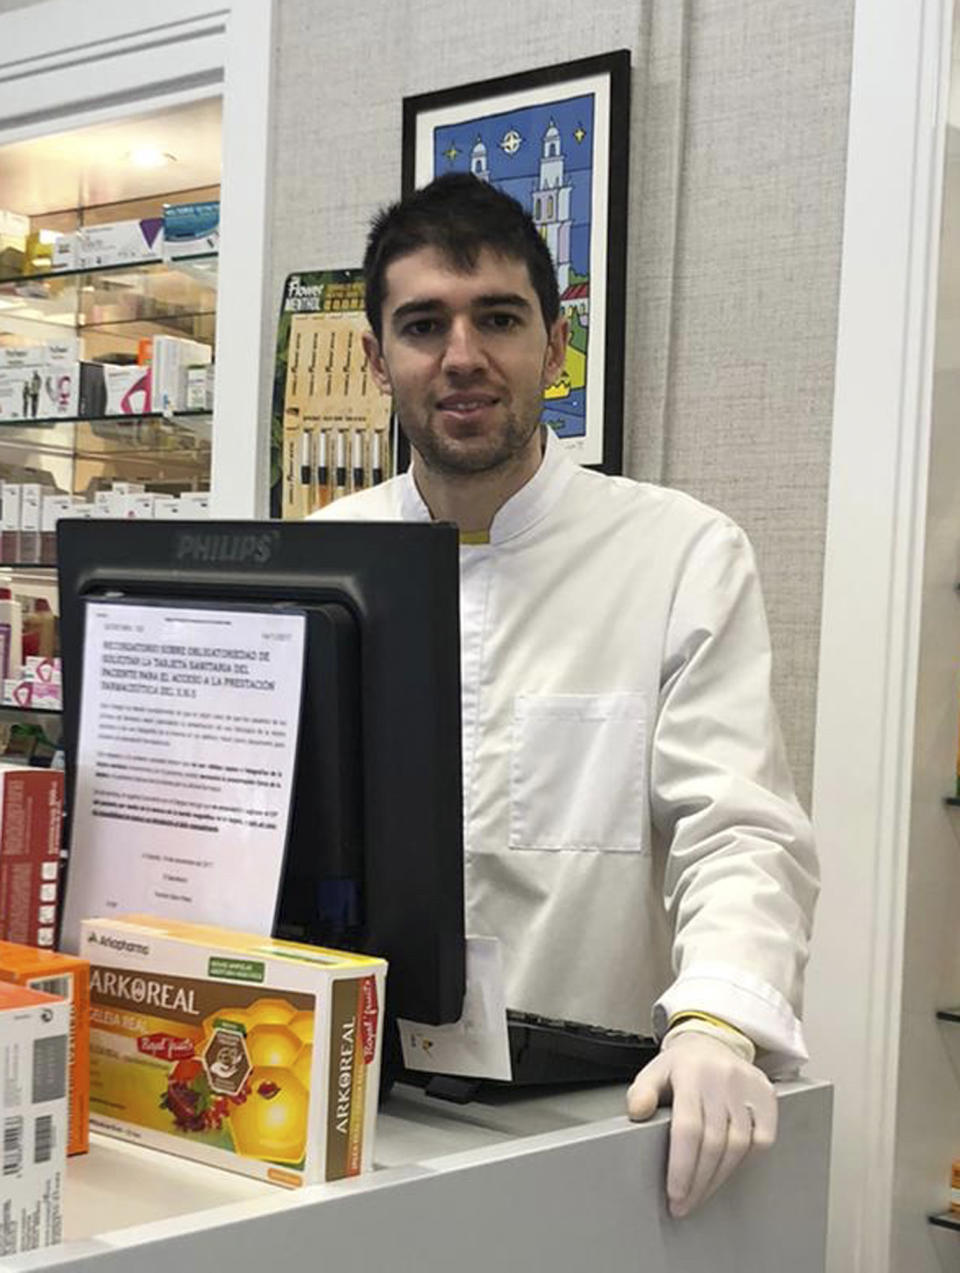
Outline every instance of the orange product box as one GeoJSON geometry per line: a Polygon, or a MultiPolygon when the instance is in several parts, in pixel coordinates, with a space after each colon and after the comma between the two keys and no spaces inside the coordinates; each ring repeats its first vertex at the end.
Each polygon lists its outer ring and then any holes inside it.
{"type": "Polygon", "coordinates": [[[31,767],[5,767],[0,767],[0,939],[29,946],[51,948],[55,945],[65,775],[60,771],[31,767]]]}
{"type": "Polygon", "coordinates": [[[78,957],[0,940],[0,982],[8,982],[66,999],[70,1004],[69,1024],[68,1154],[73,1155],[87,1152],[89,1147],[90,1035],[90,1020],[89,961],[78,957]]]}
{"type": "Polygon", "coordinates": [[[288,1187],[350,1177],[372,1169],[383,1021],[384,960],[180,921],[128,916],[81,921],[81,948],[91,962],[91,1125],[97,1131],[288,1187]]]}

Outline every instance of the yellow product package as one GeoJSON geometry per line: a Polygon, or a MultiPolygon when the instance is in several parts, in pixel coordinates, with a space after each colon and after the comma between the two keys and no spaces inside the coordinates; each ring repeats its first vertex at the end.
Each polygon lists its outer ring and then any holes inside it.
{"type": "Polygon", "coordinates": [[[82,922],[81,952],[91,963],[91,1125],[92,1129],[289,1187],[355,1175],[371,1167],[377,1104],[386,964],[383,960],[181,922],[128,916],[82,922]]]}

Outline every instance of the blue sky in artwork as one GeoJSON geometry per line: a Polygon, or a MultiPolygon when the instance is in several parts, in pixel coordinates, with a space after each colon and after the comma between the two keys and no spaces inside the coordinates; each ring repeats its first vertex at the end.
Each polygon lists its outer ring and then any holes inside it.
{"type": "Polygon", "coordinates": [[[565,162],[565,178],[572,187],[570,256],[573,269],[580,274],[589,275],[589,246],[593,148],[594,96],[587,94],[540,105],[495,113],[449,125],[442,125],[433,129],[433,155],[435,176],[450,171],[469,171],[472,149],[479,135],[487,149],[487,160],[492,182],[518,200],[527,210],[532,210],[532,195],[538,184],[543,137],[552,119],[561,133],[561,149],[565,162]]]}

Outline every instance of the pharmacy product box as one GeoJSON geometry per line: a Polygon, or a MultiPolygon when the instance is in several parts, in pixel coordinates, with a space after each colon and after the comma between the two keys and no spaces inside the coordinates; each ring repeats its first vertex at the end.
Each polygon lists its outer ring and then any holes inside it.
{"type": "Polygon", "coordinates": [[[150,412],[152,408],[151,369],[135,364],[81,363],[79,413],[82,417],[95,419],[110,415],[137,415],[150,412]]]}
{"type": "Polygon", "coordinates": [[[128,916],[82,922],[80,953],[91,962],[91,1125],[95,1130],[290,1187],[353,1176],[371,1169],[378,1091],[386,963],[382,960],[182,922],[128,916]]]}
{"type": "MultiPolygon", "coordinates": [[[[69,1108],[67,1153],[71,1155],[88,1152],[89,1146],[89,962],[82,958],[0,940],[0,982],[17,984],[33,990],[65,999],[69,1005],[69,1061],[68,1090],[69,1108]]],[[[47,884],[49,901],[55,904],[57,884],[47,884]]]]}
{"type": "Polygon", "coordinates": [[[219,243],[219,224],[220,206],[219,201],[209,201],[164,206],[163,249],[166,259],[217,252],[219,243]]]}
{"type": "Polygon", "coordinates": [[[18,560],[22,483],[1,482],[0,487],[0,538],[0,561],[11,563],[18,560]]]}
{"type": "Polygon", "coordinates": [[[209,491],[191,492],[182,492],[179,498],[182,510],[182,516],[188,519],[204,519],[209,517],[209,503],[210,495],[209,491]]]}
{"type": "Polygon", "coordinates": [[[23,270],[26,240],[29,230],[29,217],[0,209],[0,274],[7,276],[19,274],[23,270]]]}
{"type": "Polygon", "coordinates": [[[42,768],[5,766],[0,769],[0,939],[49,949],[53,947],[56,927],[64,789],[64,772],[42,768]]]}
{"type": "Polygon", "coordinates": [[[158,258],[161,254],[163,235],[163,217],[121,221],[94,226],[86,226],[77,231],[76,262],[78,268],[85,269],[116,265],[158,258]]]}
{"type": "Polygon", "coordinates": [[[56,526],[60,519],[75,516],[74,496],[68,494],[58,493],[44,493],[42,500],[41,523],[41,563],[56,565],[56,526]]]}
{"type": "Polygon", "coordinates": [[[53,245],[51,263],[53,271],[63,271],[78,268],[78,237],[75,231],[58,235],[53,245]]]}
{"type": "Polygon", "coordinates": [[[50,1246],[61,1241],[68,1124],[68,1070],[70,1005],[64,1000],[18,985],[0,982],[0,1061],[4,1080],[0,1088],[0,1117],[3,1127],[2,1223],[0,1227],[0,1256],[14,1255],[50,1246]]]}
{"type": "Polygon", "coordinates": [[[21,487],[21,499],[20,528],[18,546],[18,560],[22,563],[38,563],[40,559],[41,542],[40,538],[43,489],[38,483],[23,483],[21,487]]]}

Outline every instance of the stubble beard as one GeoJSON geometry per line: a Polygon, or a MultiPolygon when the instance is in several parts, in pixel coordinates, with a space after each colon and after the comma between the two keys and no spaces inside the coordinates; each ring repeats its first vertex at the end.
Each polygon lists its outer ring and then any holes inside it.
{"type": "Polygon", "coordinates": [[[539,391],[535,397],[529,395],[514,409],[509,410],[494,434],[482,438],[475,434],[462,439],[451,436],[431,423],[418,421],[411,426],[400,403],[398,409],[400,423],[412,447],[416,450],[427,469],[443,477],[460,477],[491,472],[508,467],[525,453],[533,435],[539,431],[542,411],[542,398],[539,391]]]}

